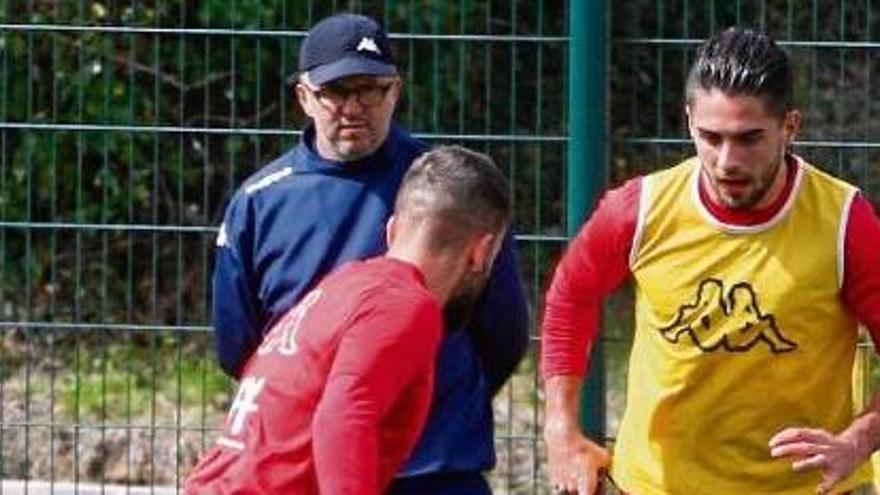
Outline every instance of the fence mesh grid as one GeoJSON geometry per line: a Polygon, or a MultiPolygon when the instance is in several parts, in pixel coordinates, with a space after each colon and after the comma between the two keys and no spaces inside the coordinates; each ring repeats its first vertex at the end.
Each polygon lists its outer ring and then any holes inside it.
{"type": "MultiPolygon", "coordinates": [[[[562,78],[566,45],[565,2],[456,2],[202,1],[31,1],[0,1],[0,286],[2,341],[0,348],[0,472],[3,478],[58,485],[178,487],[200,452],[212,441],[230,399],[231,383],[219,372],[212,355],[209,314],[213,242],[226,199],[247,175],[294,143],[304,120],[284,83],[306,30],[314,21],[339,10],[361,11],[381,19],[396,43],[407,86],[397,117],[419,136],[433,143],[458,142],[490,153],[511,177],[519,222],[522,263],[533,301],[538,301],[548,262],[561,246],[563,168],[566,145],[562,78]]],[[[539,484],[537,387],[533,352],[497,401],[499,468],[492,482],[500,492],[534,491],[539,484]]]]}
{"type": "MultiPolygon", "coordinates": [[[[521,261],[530,294],[535,344],[543,289],[564,243],[567,130],[566,74],[568,6],[566,1],[455,1],[111,0],[0,0],[0,478],[22,483],[0,482],[0,492],[47,486],[52,490],[143,486],[174,491],[200,452],[210,444],[230,399],[231,383],[219,372],[212,355],[209,308],[213,242],[226,199],[248,174],[294,143],[304,121],[284,84],[308,25],[333,12],[351,9],[381,18],[396,43],[407,85],[396,115],[406,126],[431,143],[457,142],[490,153],[510,177],[516,206],[521,261]]],[[[875,204],[880,197],[880,176],[872,166],[880,160],[880,10],[872,0],[742,2],[645,0],[610,4],[611,48],[609,82],[610,175],[612,183],[671,163],[691,152],[682,120],[682,83],[695,43],[718,29],[734,23],[765,27],[793,53],[800,74],[795,91],[806,121],[796,148],[807,159],[859,184],[875,204]]],[[[491,479],[498,493],[545,493],[535,345],[517,374],[495,401],[499,463],[491,479]]],[[[609,438],[613,439],[622,404],[631,312],[628,295],[613,299],[606,314],[609,438]]],[[[880,374],[869,364],[868,383],[880,374]]]]}

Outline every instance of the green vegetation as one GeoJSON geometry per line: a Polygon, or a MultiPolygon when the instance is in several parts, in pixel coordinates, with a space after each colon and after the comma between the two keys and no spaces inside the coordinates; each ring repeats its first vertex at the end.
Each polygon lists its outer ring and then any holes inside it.
{"type": "Polygon", "coordinates": [[[180,359],[173,359],[177,351],[173,346],[165,346],[148,354],[139,349],[111,344],[112,356],[81,361],[78,373],[76,368],[59,370],[64,374],[60,378],[61,411],[68,417],[79,417],[81,421],[114,424],[153,422],[172,425],[180,415],[180,426],[201,426],[204,413],[213,416],[225,410],[232,383],[213,362],[206,358],[194,359],[196,352],[181,353],[180,359]]]}

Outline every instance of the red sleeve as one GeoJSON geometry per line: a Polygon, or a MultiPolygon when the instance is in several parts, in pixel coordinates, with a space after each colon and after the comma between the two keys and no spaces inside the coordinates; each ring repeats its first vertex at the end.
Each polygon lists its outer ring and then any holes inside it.
{"type": "Polygon", "coordinates": [[[876,349],[880,349],[880,224],[871,205],[860,193],[852,202],[847,226],[845,244],[845,270],[843,288],[843,299],[846,306],[854,313],[858,320],[868,328],[876,349]]]}
{"type": "Polygon", "coordinates": [[[586,372],[590,347],[597,336],[602,303],[605,297],[622,283],[630,273],[629,257],[637,222],[641,179],[637,178],[629,181],[619,188],[609,191],[601,201],[592,216],[571,243],[556,269],[547,297],[542,329],[542,369],[544,378],[560,375],[582,376],[586,372]]]}
{"type": "Polygon", "coordinates": [[[442,331],[442,319],[439,307],[430,299],[414,305],[411,296],[394,297],[385,291],[370,298],[350,323],[339,345],[324,393],[317,407],[313,423],[313,447],[316,474],[321,494],[376,494],[384,490],[380,484],[390,481],[393,471],[383,475],[380,471],[388,470],[388,459],[380,459],[380,452],[393,456],[392,469],[396,469],[414,444],[427,414],[431,390],[426,387],[420,410],[407,415],[411,424],[397,424],[402,429],[409,428],[414,431],[406,437],[411,445],[379,445],[380,425],[400,397],[413,383],[422,381],[433,374],[436,351],[442,331]]]}

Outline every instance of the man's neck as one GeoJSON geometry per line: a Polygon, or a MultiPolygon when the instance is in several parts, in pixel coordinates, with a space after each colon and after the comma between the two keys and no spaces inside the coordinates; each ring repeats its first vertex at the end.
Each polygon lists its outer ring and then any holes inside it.
{"type": "Polygon", "coordinates": [[[389,258],[404,262],[413,266],[421,272],[425,280],[426,287],[442,306],[447,302],[459,280],[460,276],[453,276],[450,272],[460,268],[452,267],[450,263],[421,251],[415,251],[397,248],[399,249],[389,249],[385,256],[389,258]]]}

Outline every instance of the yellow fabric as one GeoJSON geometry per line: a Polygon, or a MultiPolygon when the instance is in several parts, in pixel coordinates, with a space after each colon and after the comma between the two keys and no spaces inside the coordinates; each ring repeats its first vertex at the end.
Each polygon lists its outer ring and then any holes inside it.
{"type": "MultiPolygon", "coordinates": [[[[627,405],[614,454],[613,475],[624,491],[635,494],[784,494],[813,493],[820,480],[818,473],[794,474],[788,460],[772,460],[769,455],[768,440],[787,426],[812,426],[838,433],[853,420],[851,381],[858,324],[840,301],[839,249],[846,216],[855,189],[801,161],[790,204],[765,225],[748,228],[723,225],[702,208],[697,195],[698,161],[692,158],[675,167],[647,177],[643,183],[640,225],[636,235],[631,266],[636,283],[636,331],[629,366],[627,405]]],[[[838,488],[845,491],[872,479],[868,464],[838,488]]]]}

